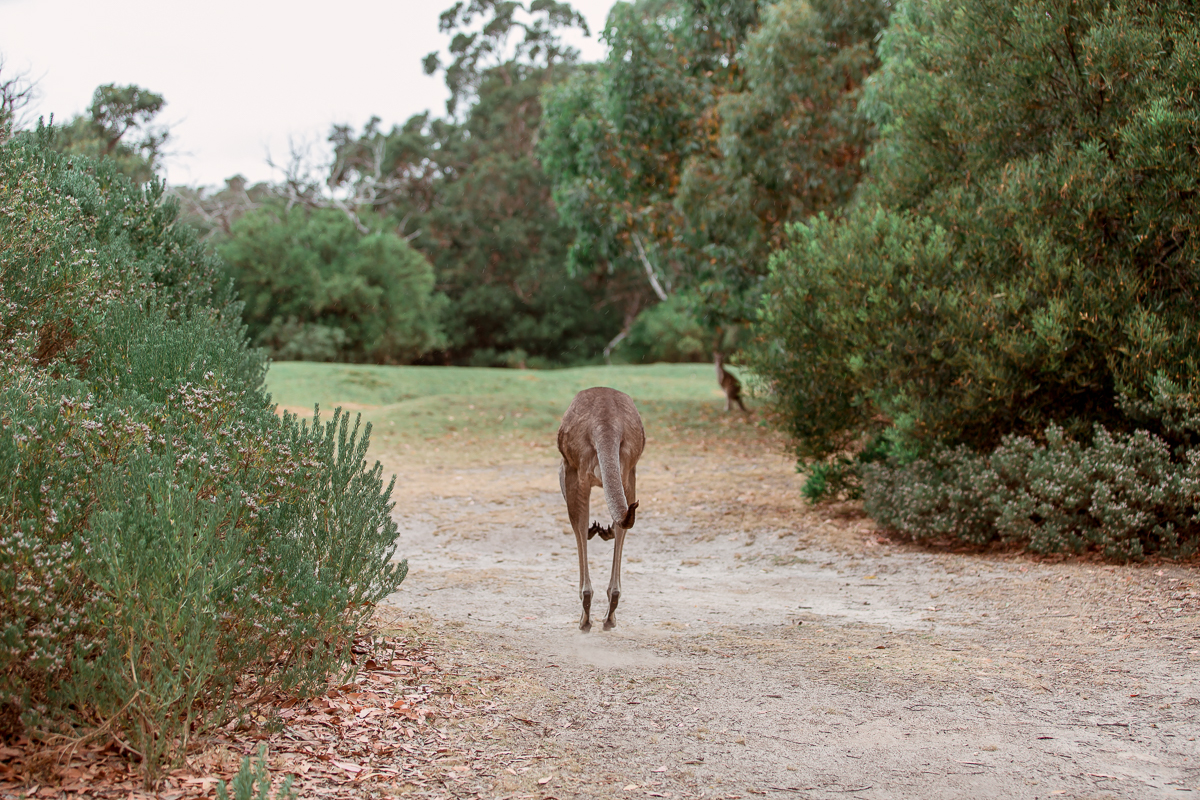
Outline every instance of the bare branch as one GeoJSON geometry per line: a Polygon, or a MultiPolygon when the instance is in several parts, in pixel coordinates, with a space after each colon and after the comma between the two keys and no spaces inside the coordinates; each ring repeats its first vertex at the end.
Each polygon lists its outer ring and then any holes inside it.
{"type": "Polygon", "coordinates": [[[363,223],[354,207],[345,199],[332,194],[328,182],[316,177],[322,173],[329,174],[328,164],[320,164],[312,157],[310,145],[297,143],[294,139],[289,139],[289,155],[287,164],[283,166],[275,163],[268,152],[267,162],[270,167],[283,173],[283,180],[276,188],[276,194],[286,201],[286,209],[290,211],[296,204],[311,208],[336,208],[344,213],[360,233],[367,234],[371,232],[369,227],[363,223]]]}
{"type": "Polygon", "coordinates": [[[631,235],[635,245],[640,259],[644,267],[652,287],[661,301],[667,301],[668,297],[659,280],[656,273],[647,256],[639,236],[636,232],[631,235]]]}
{"type": "Polygon", "coordinates": [[[633,325],[636,320],[640,309],[639,304],[635,301],[633,305],[627,309],[622,330],[604,348],[603,353],[605,364],[611,366],[611,355],[616,346],[630,334],[633,325]]]}
{"type": "MultiPolygon", "coordinates": [[[[245,214],[261,205],[246,189],[246,180],[239,175],[227,180],[225,188],[211,193],[205,187],[193,188],[177,186],[171,188],[167,191],[179,200],[185,216],[197,218],[204,224],[200,227],[207,230],[201,237],[202,241],[207,240],[221,232],[230,235],[233,223],[245,214]]],[[[256,196],[261,196],[261,192],[255,191],[256,196]]]]}
{"type": "Polygon", "coordinates": [[[0,139],[5,136],[4,129],[10,125],[14,128],[23,127],[27,122],[22,113],[38,95],[36,84],[26,72],[7,73],[4,59],[0,55],[0,139]]]}

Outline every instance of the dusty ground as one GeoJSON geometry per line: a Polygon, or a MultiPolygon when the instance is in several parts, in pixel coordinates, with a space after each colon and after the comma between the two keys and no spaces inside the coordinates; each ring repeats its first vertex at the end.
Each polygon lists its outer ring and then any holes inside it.
{"type": "MultiPolygon", "coordinates": [[[[317,698],[280,698],[275,708],[257,708],[189,751],[188,760],[152,787],[144,786],[136,763],[102,737],[66,758],[25,745],[0,749],[0,797],[212,799],[245,756],[266,745],[272,782],[294,781],[300,797],[525,800],[662,797],[679,798],[1162,798],[1200,794],[1200,581],[1196,563],[1128,565],[920,547],[883,537],[854,505],[808,508],[779,440],[739,416],[696,419],[669,409],[651,418],[648,450],[639,466],[639,518],[626,543],[619,628],[600,631],[612,543],[590,541],[596,624],[591,634],[579,634],[576,559],[558,486],[553,431],[520,429],[472,437],[467,428],[410,432],[384,421],[372,450],[398,478],[395,513],[411,574],[356,645],[358,670],[317,698]]],[[[593,492],[593,517],[607,523],[600,492],[593,492]]]]}
{"type": "MultiPolygon", "coordinates": [[[[437,785],[398,785],[396,791],[487,798],[802,796],[814,798],[1158,798],[1200,793],[1200,593],[1195,566],[1164,564],[1121,566],[1077,560],[1051,562],[1005,553],[961,553],[912,546],[882,538],[854,507],[806,508],[791,464],[767,448],[679,442],[656,449],[652,440],[638,469],[641,509],[626,545],[618,629],[579,634],[576,557],[557,483],[557,455],[551,446],[526,448],[515,462],[460,467],[452,449],[416,467],[399,463],[398,518],[411,575],[390,601],[400,616],[427,635],[443,669],[476,676],[488,707],[442,729],[466,753],[437,785]]],[[[603,616],[612,543],[590,542],[596,617],[603,616]]],[[[593,517],[607,522],[601,494],[593,492],[593,517]]]]}

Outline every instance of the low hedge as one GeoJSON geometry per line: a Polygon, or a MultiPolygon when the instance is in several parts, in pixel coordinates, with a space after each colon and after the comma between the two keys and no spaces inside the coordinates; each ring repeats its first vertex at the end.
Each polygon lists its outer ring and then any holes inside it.
{"type": "Polygon", "coordinates": [[[1200,542],[1200,404],[1160,377],[1149,401],[1124,400],[1125,411],[1148,426],[1131,432],[1113,432],[1097,424],[1088,440],[1070,437],[1058,426],[1049,426],[1039,438],[1010,435],[988,454],[967,447],[939,448],[926,457],[861,464],[865,508],[880,524],[918,539],[953,537],[981,546],[998,540],[1041,553],[1094,551],[1119,560],[1140,559],[1151,553],[1174,557],[1194,555],[1200,542]]]}

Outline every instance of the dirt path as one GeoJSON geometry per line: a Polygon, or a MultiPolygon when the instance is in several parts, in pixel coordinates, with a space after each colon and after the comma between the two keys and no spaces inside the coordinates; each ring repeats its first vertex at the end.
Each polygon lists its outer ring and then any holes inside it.
{"type": "MultiPolygon", "coordinates": [[[[746,797],[761,795],[825,798],[1158,798],[1200,793],[1200,592],[1194,567],[1037,561],[1014,555],[958,554],[925,550],[884,540],[853,508],[814,510],[803,506],[791,464],[776,457],[710,452],[700,446],[647,455],[638,471],[642,506],[627,545],[618,629],[579,634],[574,546],[557,486],[555,454],[549,447],[531,463],[463,469],[433,465],[401,472],[397,516],[412,574],[390,601],[402,614],[437,632],[445,664],[494,678],[493,707],[456,732],[479,753],[523,753],[527,767],[475,772],[466,764],[445,789],[461,797],[746,797]]],[[[593,579],[602,616],[611,544],[591,540],[593,579]]],[[[601,494],[593,493],[593,517],[606,520],[601,494]]]]}

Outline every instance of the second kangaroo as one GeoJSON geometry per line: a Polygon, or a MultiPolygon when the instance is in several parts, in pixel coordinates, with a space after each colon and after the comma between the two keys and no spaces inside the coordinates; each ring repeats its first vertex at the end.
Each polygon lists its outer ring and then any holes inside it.
{"type": "Polygon", "coordinates": [[[560,468],[560,484],[576,541],[579,561],[582,614],[579,628],[585,632],[591,629],[590,610],[593,593],[588,570],[587,540],[597,533],[604,539],[615,539],[612,569],[607,594],[610,605],[602,628],[609,630],[616,626],[616,611],[621,593],[620,572],[623,545],[626,532],[633,527],[638,503],[636,499],[636,464],[644,449],[645,435],[641,419],[630,396],[610,388],[598,387],[584,390],[576,395],[563,417],[557,437],[558,448],[562,456],[560,468]],[[597,522],[588,527],[591,488],[602,487],[613,522],[610,528],[601,528],[597,522]]]}
{"type": "Polygon", "coordinates": [[[732,403],[736,403],[744,413],[750,413],[744,404],[741,397],[742,386],[737,377],[725,370],[724,365],[724,356],[719,352],[714,352],[714,361],[718,383],[726,396],[726,412],[731,411],[732,403]]]}

